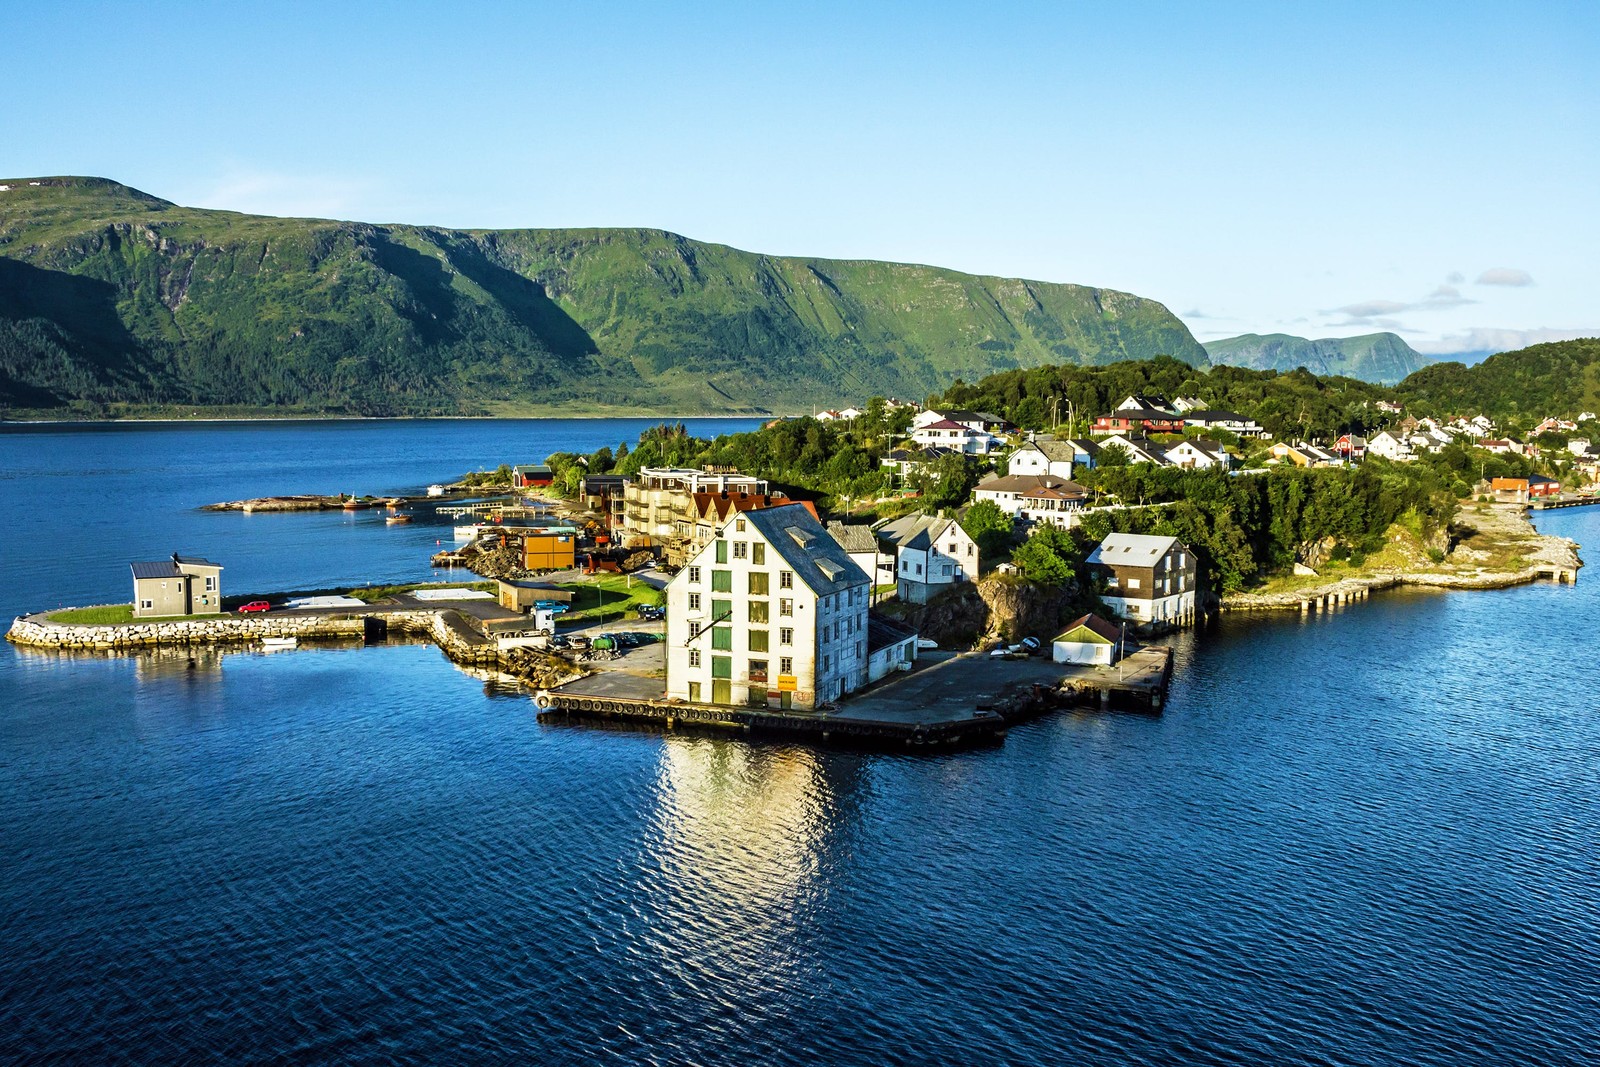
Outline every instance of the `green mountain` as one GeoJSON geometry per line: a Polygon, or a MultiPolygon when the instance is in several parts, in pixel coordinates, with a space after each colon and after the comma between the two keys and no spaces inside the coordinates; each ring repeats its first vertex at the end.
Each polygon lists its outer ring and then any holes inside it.
{"type": "Polygon", "coordinates": [[[1283,334],[1258,335],[1250,334],[1203,343],[1211,362],[1255,369],[1288,371],[1302,366],[1319,375],[1338,375],[1376,383],[1393,384],[1426,365],[1430,359],[1414,350],[1396,334],[1387,332],[1348,338],[1310,339],[1283,334]]]}
{"type": "Polygon", "coordinates": [[[768,256],[640,229],[479,231],[267,217],[181,207],[103,178],[0,179],[0,406],[13,414],[252,410],[380,414],[600,412],[618,409],[664,413],[807,410],[882,394],[916,397],[999,370],[1065,362],[1095,364],[1166,354],[1203,367],[1207,354],[1164,305],[1129,294],[1080,286],[975,276],[929,266],[768,256]]]}
{"type": "Polygon", "coordinates": [[[1408,376],[1395,390],[1406,403],[1424,411],[1459,414],[1483,413],[1501,423],[1530,426],[1547,417],[1574,418],[1582,412],[1600,412],[1600,337],[1539,344],[1524,349],[1492,355],[1472,367],[1458,362],[1436,363],[1408,376]]]}

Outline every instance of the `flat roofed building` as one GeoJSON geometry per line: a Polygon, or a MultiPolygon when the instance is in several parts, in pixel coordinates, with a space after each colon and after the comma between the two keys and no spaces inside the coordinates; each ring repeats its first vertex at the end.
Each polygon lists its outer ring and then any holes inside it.
{"type": "Polygon", "coordinates": [[[736,514],[718,529],[715,537],[692,557],[667,586],[666,672],[668,696],[699,704],[809,709],[835,700],[867,684],[869,579],[805,506],[789,505],[736,514]]]}
{"type": "Polygon", "coordinates": [[[150,562],[136,562],[131,565],[134,587],[133,616],[150,617],[219,613],[223,610],[220,583],[221,565],[198,557],[187,557],[174,553],[169,559],[150,562]]]}

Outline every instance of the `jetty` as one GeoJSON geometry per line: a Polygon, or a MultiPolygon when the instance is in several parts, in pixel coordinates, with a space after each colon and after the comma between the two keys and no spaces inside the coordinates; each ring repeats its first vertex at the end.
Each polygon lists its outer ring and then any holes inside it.
{"type": "Polygon", "coordinates": [[[1172,648],[1156,646],[1139,649],[1114,667],[1056,663],[1041,657],[1013,660],[996,659],[982,652],[930,654],[918,669],[894,675],[841,702],[815,710],[697,704],[665,698],[660,678],[601,672],[535,694],[541,721],[590,721],[641,724],[667,729],[695,729],[859,747],[937,751],[1000,744],[1010,726],[1059,709],[1078,708],[1160,713],[1166,701],[1172,673],[1172,648]]]}

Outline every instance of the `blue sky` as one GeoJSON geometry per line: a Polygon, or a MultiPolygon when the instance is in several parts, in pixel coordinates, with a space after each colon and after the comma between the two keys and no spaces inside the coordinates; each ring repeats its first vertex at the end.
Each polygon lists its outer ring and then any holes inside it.
{"type": "Polygon", "coordinates": [[[899,260],[1129,290],[1167,303],[1202,340],[1250,331],[1333,337],[1393,328],[1425,352],[1474,351],[1600,331],[1600,4],[1126,4],[344,3],[238,5],[142,2],[0,4],[0,175],[105,175],[184,204],[267,213],[477,227],[646,225],[770,253],[899,260]]]}

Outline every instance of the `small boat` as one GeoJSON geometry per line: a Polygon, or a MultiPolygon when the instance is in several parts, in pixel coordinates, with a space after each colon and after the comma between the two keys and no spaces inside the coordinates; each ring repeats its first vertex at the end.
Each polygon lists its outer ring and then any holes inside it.
{"type": "Polygon", "coordinates": [[[297,637],[265,637],[261,639],[264,651],[273,651],[293,649],[297,647],[297,637]]]}
{"type": "Polygon", "coordinates": [[[386,524],[404,524],[412,522],[414,518],[409,514],[403,513],[389,514],[386,518],[386,524]]]}

